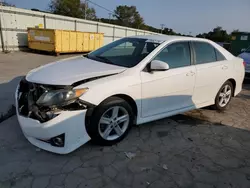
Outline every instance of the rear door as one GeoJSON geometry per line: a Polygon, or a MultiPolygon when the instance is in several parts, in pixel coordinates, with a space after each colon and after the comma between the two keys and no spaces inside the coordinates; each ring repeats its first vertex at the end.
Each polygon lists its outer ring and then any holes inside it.
{"type": "Polygon", "coordinates": [[[204,42],[192,42],[192,48],[194,53],[196,66],[195,64],[196,70],[196,79],[193,97],[193,102],[194,100],[195,105],[199,105],[203,103],[206,103],[213,102],[217,93],[219,89],[226,80],[230,71],[232,68],[230,64],[222,54],[215,48],[210,43],[204,42]]]}

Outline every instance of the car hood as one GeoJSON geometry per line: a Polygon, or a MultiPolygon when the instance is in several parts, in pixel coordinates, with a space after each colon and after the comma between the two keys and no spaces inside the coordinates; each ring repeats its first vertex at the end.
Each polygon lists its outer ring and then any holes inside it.
{"type": "Polygon", "coordinates": [[[119,73],[125,70],[127,68],[114,65],[104,63],[96,61],[86,58],[82,56],[77,56],[79,57],[70,58],[62,60],[42,66],[32,70],[27,74],[26,79],[27,81],[36,83],[52,85],[71,85],[76,82],[90,78],[108,75],[111,74],[119,73]]]}
{"type": "Polygon", "coordinates": [[[246,63],[250,63],[250,53],[243,52],[245,53],[241,53],[238,57],[242,58],[242,60],[243,58],[246,63]]]}

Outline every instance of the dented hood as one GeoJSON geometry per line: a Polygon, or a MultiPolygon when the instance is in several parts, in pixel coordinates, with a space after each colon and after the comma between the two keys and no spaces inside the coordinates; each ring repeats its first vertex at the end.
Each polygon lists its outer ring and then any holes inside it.
{"type": "Polygon", "coordinates": [[[36,83],[52,85],[71,85],[76,82],[90,78],[107,75],[112,74],[119,73],[125,70],[127,68],[114,65],[107,64],[89,59],[82,56],[62,60],[52,63],[34,69],[28,73],[26,77],[27,81],[36,83]]]}

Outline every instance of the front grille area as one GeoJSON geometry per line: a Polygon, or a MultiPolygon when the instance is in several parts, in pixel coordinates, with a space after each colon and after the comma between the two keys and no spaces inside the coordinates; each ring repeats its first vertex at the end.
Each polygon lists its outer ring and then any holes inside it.
{"type": "Polygon", "coordinates": [[[28,82],[25,78],[19,83],[18,97],[17,102],[18,100],[18,110],[19,114],[25,117],[27,117],[38,120],[42,123],[52,119],[57,116],[60,111],[64,110],[69,111],[86,109],[88,107],[94,107],[89,104],[85,102],[78,99],[64,106],[59,106],[47,107],[39,106],[35,103],[40,97],[43,93],[48,92],[52,90],[68,89],[72,89],[72,87],[70,86],[64,86],[46,85],[28,82]]]}
{"type": "Polygon", "coordinates": [[[47,108],[39,107],[36,105],[36,102],[43,93],[46,92],[46,87],[45,89],[42,85],[29,82],[24,79],[20,82],[19,86],[18,97],[18,106],[19,114],[23,116],[32,118],[41,121],[39,122],[44,122],[49,120],[51,118],[45,113],[47,112],[51,109],[47,108]]]}

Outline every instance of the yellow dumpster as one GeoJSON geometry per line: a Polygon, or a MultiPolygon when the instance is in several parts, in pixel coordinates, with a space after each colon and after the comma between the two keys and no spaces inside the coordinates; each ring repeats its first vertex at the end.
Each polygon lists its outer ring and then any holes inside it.
{"type": "Polygon", "coordinates": [[[45,51],[51,52],[55,52],[57,55],[61,53],[80,52],[89,52],[99,48],[99,47],[103,46],[103,41],[104,35],[103,33],[83,32],[76,31],[62,30],[47,29],[37,28],[28,28],[28,45],[30,49],[45,51]]]}

